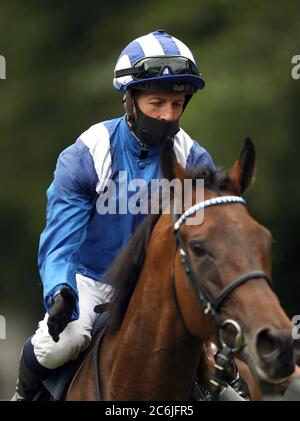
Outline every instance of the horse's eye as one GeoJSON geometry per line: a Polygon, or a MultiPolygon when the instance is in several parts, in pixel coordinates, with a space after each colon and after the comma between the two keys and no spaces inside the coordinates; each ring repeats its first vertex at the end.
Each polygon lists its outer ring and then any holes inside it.
{"type": "Polygon", "coordinates": [[[203,244],[198,241],[193,240],[193,241],[190,242],[189,245],[191,249],[194,254],[195,255],[199,257],[205,256],[207,253],[206,249],[204,248],[203,244]]]}

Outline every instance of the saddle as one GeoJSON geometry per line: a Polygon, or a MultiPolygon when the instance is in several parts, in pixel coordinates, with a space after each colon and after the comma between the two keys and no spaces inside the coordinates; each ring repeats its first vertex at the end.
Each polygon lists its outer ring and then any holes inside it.
{"type": "MultiPolygon", "coordinates": [[[[42,400],[61,401],[66,393],[71,382],[77,372],[93,348],[94,344],[94,340],[92,343],[85,351],[81,353],[76,360],[72,360],[60,367],[54,369],[50,376],[44,379],[42,383],[43,390],[40,391],[34,400],[42,400]]],[[[110,312],[105,304],[94,307],[97,314],[91,333],[93,339],[102,331],[103,331],[108,321],[110,312]]]]}

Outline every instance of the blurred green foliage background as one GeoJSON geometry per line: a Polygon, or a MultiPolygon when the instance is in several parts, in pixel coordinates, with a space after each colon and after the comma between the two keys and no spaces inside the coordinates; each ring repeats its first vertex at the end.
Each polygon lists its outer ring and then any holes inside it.
{"type": "Polygon", "coordinates": [[[296,0],[277,2],[269,0],[251,0],[247,2],[235,0],[150,0],[143,2],[88,0],[84,1],[30,0],[23,2],[15,0],[0,0],[0,54],[5,56],[7,64],[7,80],[0,80],[0,237],[0,314],[6,318],[6,340],[0,340],[0,399],[8,399],[12,393],[17,373],[18,358],[23,342],[36,330],[37,322],[43,315],[42,294],[37,267],[37,252],[39,237],[45,223],[46,190],[51,181],[58,154],[91,125],[100,121],[121,115],[123,111],[120,95],[112,89],[112,72],[119,53],[133,39],[161,27],[190,46],[206,81],[206,89],[194,97],[182,119],[181,126],[210,152],[216,164],[228,167],[236,157],[247,135],[253,138],[257,152],[256,183],[246,195],[251,214],[272,231],[274,239],[273,250],[274,285],[282,304],[290,316],[300,313],[300,284],[298,272],[298,262],[300,246],[299,142],[300,134],[300,81],[291,78],[291,58],[300,52],[300,2],[296,0]]]}

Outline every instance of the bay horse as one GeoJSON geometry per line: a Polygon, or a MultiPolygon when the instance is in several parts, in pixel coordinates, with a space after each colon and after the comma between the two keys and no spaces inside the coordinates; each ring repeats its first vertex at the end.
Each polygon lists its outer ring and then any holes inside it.
{"type": "MultiPolygon", "coordinates": [[[[243,340],[241,354],[256,378],[275,384],[283,381],[294,371],[293,342],[291,335],[291,322],[284,311],[271,287],[271,246],[272,238],[270,232],[251,217],[240,195],[248,188],[253,178],[255,163],[255,149],[250,139],[246,139],[245,145],[231,169],[227,171],[219,169],[213,171],[201,167],[197,173],[189,173],[177,163],[171,143],[165,142],[161,156],[162,175],[169,180],[204,179],[204,201],[196,204],[193,190],[193,207],[178,215],[171,211],[149,216],[138,228],[125,249],[118,257],[107,274],[107,279],[112,283],[114,291],[109,322],[98,354],[99,380],[98,391],[102,400],[170,400],[187,400],[191,399],[196,374],[201,372],[204,380],[208,372],[208,366],[203,344],[213,339],[220,343],[222,324],[227,319],[234,320],[241,330],[243,340]],[[187,225],[187,219],[201,206],[206,209],[203,223],[196,225],[187,225]]],[[[65,400],[96,400],[98,395],[94,379],[92,353],[74,378],[65,400]]],[[[174,193],[173,201],[183,199],[174,193]]]]}

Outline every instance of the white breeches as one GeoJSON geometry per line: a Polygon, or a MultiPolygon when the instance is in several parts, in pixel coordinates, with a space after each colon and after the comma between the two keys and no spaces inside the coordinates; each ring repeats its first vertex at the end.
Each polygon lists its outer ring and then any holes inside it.
{"type": "Polygon", "coordinates": [[[97,315],[94,311],[95,306],[109,301],[111,296],[112,286],[92,280],[77,273],[76,278],[78,291],[80,316],[78,320],[70,322],[59,336],[60,336],[58,343],[54,342],[48,331],[47,321],[48,319],[48,313],[46,313],[44,319],[39,322],[39,326],[31,340],[36,358],[41,365],[50,369],[53,369],[64,364],[70,360],[77,358],[80,352],[86,349],[89,345],[91,341],[91,332],[93,324],[97,315]]]}

